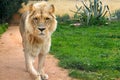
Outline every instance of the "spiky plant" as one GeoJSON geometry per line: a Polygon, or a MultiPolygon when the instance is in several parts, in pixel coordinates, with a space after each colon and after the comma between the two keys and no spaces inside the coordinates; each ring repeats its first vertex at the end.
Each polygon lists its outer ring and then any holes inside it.
{"type": "Polygon", "coordinates": [[[89,6],[86,5],[88,4],[84,3],[86,2],[82,0],[81,3],[82,1],[83,6],[78,7],[78,5],[76,5],[76,7],[77,11],[70,10],[75,13],[74,16],[74,18],[78,20],[83,23],[86,23],[88,25],[93,24],[97,22],[99,23],[99,21],[102,21],[100,20],[105,19],[105,16],[108,12],[110,15],[110,11],[108,5],[103,5],[102,1],[101,0],[97,0],[91,1],[93,0],[88,0],[89,4],[89,6]],[[92,22],[94,23],[89,23],[92,22]],[[95,21],[92,21],[93,20],[95,21]]]}

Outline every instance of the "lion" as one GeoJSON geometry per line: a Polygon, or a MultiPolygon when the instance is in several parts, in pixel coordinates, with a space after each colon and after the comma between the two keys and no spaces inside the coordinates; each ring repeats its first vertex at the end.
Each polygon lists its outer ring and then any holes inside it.
{"type": "Polygon", "coordinates": [[[43,1],[29,5],[28,10],[29,11],[24,12],[21,17],[20,24],[20,25],[19,29],[22,37],[22,41],[25,60],[26,68],[29,73],[36,79],[34,80],[44,80],[48,79],[48,75],[44,72],[44,61],[46,56],[49,52],[51,44],[51,37],[52,33],[56,30],[57,26],[57,22],[54,12],[55,14],[55,8],[53,4],[48,4],[47,2],[43,1]],[[33,64],[36,57],[38,57],[38,70],[35,69],[33,64]]]}

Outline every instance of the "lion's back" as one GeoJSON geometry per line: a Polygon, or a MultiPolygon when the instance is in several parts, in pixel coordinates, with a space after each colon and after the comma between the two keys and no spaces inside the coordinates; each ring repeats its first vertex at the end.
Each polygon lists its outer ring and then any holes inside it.
{"type": "Polygon", "coordinates": [[[19,28],[19,29],[22,36],[25,31],[25,24],[26,18],[28,14],[28,12],[24,12],[21,16],[19,28]]]}

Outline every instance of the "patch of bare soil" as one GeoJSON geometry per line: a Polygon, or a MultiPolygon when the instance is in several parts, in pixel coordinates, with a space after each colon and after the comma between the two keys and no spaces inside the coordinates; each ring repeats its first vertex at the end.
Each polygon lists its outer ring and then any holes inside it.
{"type": "MultiPolygon", "coordinates": [[[[10,27],[9,27],[7,31],[1,36],[0,41],[0,80],[32,80],[32,79],[29,74],[29,73],[25,71],[24,55],[23,54],[22,47],[21,38],[18,28],[18,26],[12,26],[10,27]]],[[[68,71],[63,69],[59,67],[58,67],[57,63],[58,65],[58,60],[54,58],[55,57],[49,54],[46,59],[45,64],[45,70],[46,72],[49,76],[49,80],[76,80],[71,78],[68,75],[68,71]]],[[[37,63],[34,64],[37,65],[37,63]]]]}

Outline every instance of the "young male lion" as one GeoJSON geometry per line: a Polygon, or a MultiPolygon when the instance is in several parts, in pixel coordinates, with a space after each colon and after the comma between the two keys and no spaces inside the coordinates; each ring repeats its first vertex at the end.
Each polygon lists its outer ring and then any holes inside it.
{"type": "Polygon", "coordinates": [[[25,58],[26,66],[27,71],[34,76],[35,80],[39,80],[44,79],[42,80],[48,79],[47,73],[46,75],[43,69],[43,66],[45,58],[50,49],[51,43],[51,37],[52,33],[56,30],[57,22],[54,14],[55,10],[54,6],[53,5],[49,5],[47,2],[41,1],[43,2],[33,4],[29,6],[29,7],[28,11],[24,12],[21,17],[20,26],[20,32],[22,37],[22,41],[24,50],[24,54],[25,58]],[[35,70],[34,66],[33,65],[34,60],[38,55],[38,70],[35,70]]]}

